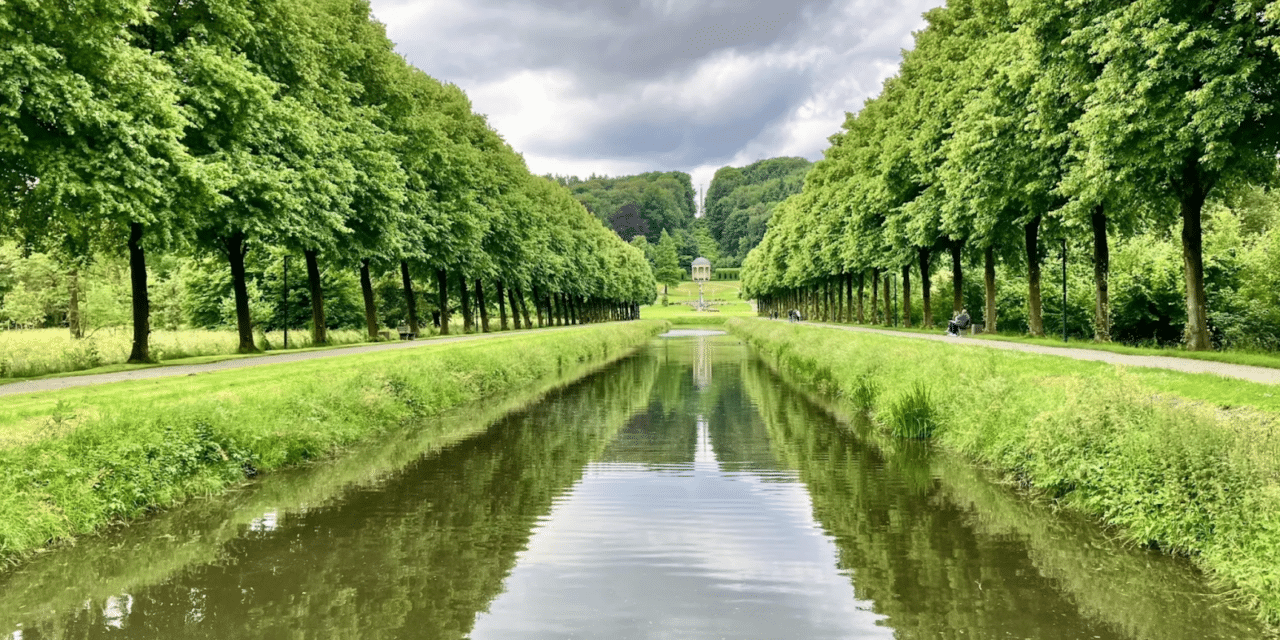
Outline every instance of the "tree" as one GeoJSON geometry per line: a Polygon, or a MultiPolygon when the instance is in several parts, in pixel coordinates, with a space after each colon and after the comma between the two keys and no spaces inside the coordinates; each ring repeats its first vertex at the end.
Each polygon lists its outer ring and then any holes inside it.
{"type": "Polygon", "coordinates": [[[1206,200],[1237,182],[1269,179],[1274,173],[1280,127],[1273,97],[1280,91],[1280,53],[1268,46],[1277,31],[1261,17],[1261,4],[1162,1],[1122,4],[1071,37],[1088,43],[1094,59],[1102,68],[1077,127],[1090,143],[1080,170],[1099,180],[1103,175],[1147,193],[1160,194],[1176,203],[1179,212],[1187,305],[1186,346],[1194,351],[1212,348],[1204,271],[1202,216],[1206,200]]]}
{"type": "Polygon", "coordinates": [[[150,307],[147,290],[146,251],[170,245],[186,230],[186,221],[172,206],[175,193],[201,196],[192,186],[193,164],[179,140],[186,122],[178,100],[178,85],[173,72],[162,60],[135,44],[130,29],[151,19],[145,3],[117,1],[90,5],[22,2],[0,5],[0,41],[5,42],[5,55],[0,56],[0,77],[6,78],[0,96],[0,180],[10,213],[20,227],[94,239],[103,249],[128,252],[133,297],[131,362],[149,362],[150,307]]]}
{"type": "Polygon", "coordinates": [[[679,266],[676,242],[664,229],[654,251],[655,280],[664,285],[664,295],[667,291],[667,287],[674,284],[678,284],[683,278],[683,272],[679,266]]]}

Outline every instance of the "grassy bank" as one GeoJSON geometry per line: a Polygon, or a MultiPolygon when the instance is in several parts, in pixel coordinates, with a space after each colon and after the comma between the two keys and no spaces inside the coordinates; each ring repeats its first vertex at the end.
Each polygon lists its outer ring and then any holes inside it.
{"type": "Polygon", "coordinates": [[[392,351],[328,360],[260,367],[180,378],[132,382],[8,398],[0,413],[0,557],[11,558],[194,496],[210,494],[253,475],[333,455],[344,447],[462,405],[505,393],[577,365],[617,358],[666,327],[665,321],[610,324],[541,334],[521,334],[420,350],[392,351]]]}
{"type": "MultiPolygon", "coordinates": [[[[476,482],[459,482],[437,488],[433,501],[435,510],[450,503],[473,514],[466,527],[449,527],[430,537],[396,528],[419,526],[416,520],[377,521],[361,536],[388,538],[387,551],[396,554],[381,566],[399,566],[424,580],[440,580],[441,565],[456,559],[456,548],[442,552],[487,522],[510,531],[511,523],[547,511],[533,501],[549,503],[558,490],[580,479],[585,461],[595,458],[634,413],[647,405],[658,369],[657,358],[630,358],[617,365],[601,361],[571,368],[508,393],[448,410],[444,415],[350,447],[340,456],[272,474],[268,481],[252,482],[211,500],[198,500],[101,536],[78,540],[76,545],[26,561],[17,571],[0,575],[0,628],[11,629],[36,621],[53,619],[90,601],[100,606],[110,597],[137,592],[225,556],[228,543],[241,537],[267,514],[281,523],[304,516],[318,504],[328,507],[350,495],[377,489],[426,455],[440,465],[450,446],[479,437],[503,442],[486,456],[461,455],[476,482]],[[539,402],[550,402],[564,420],[554,429],[543,429],[545,413],[524,410],[539,402]],[[512,474],[484,468],[500,465],[509,471],[519,469],[520,491],[511,492],[512,474]]],[[[464,565],[475,581],[494,576],[497,583],[481,592],[492,596],[509,570],[516,549],[528,540],[514,535],[464,565]]],[[[418,582],[387,574],[400,587],[418,582]]],[[[441,616],[442,625],[453,618],[441,616]]]]}
{"type": "Polygon", "coordinates": [[[1173,372],[1123,368],[1100,363],[747,319],[730,321],[726,326],[757,348],[770,363],[797,380],[870,413],[883,430],[904,435],[932,434],[938,445],[994,468],[1033,493],[1097,518],[1134,543],[1191,556],[1196,563],[1235,588],[1240,600],[1271,623],[1280,622],[1280,396],[1278,387],[1173,372]]]}

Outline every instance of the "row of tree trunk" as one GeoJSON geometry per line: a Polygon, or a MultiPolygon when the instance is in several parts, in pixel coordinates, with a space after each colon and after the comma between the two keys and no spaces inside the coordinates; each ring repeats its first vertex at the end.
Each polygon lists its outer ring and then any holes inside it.
{"type": "MultiPolygon", "coordinates": [[[[639,319],[638,305],[551,292],[540,292],[535,286],[532,297],[536,312],[538,327],[639,319]]],[[[485,281],[437,269],[438,310],[432,321],[442,335],[449,334],[451,309],[450,282],[456,286],[464,333],[491,332],[490,301],[486,296],[485,281]]],[[[129,362],[149,362],[150,307],[144,249],[141,245],[143,226],[134,222],[130,229],[129,248],[134,336],[129,362]]],[[[257,352],[250,313],[245,262],[247,243],[243,234],[234,234],[224,239],[223,246],[231,269],[240,353],[257,352]]],[[[497,280],[492,282],[499,314],[499,330],[534,328],[524,288],[497,280]]],[[[327,344],[327,327],[318,251],[306,250],[304,255],[312,309],[312,342],[318,345],[327,344]]],[[[375,341],[381,338],[369,259],[360,263],[360,276],[368,338],[375,341]]],[[[421,326],[417,311],[417,298],[407,261],[401,261],[400,272],[408,315],[407,322],[410,333],[420,334],[421,326]]],[[[78,338],[83,336],[79,313],[78,270],[69,272],[72,296],[68,319],[72,336],[78,338]]]]}
{"type": "MultiPolygon", "coordinates": [[[[799,311],[804,318],[828,322],[894,325],[899,317],[903,327],[912,327],[911,263],[901,266],[901,316],[893,309],[889,274],[879,269],[870,269],[870,309],[866,307],[867,272],[839,274],[817,282],[810,286],[787,290],[764,296],[757,302],[760,316],[785,317],[791,309],[799,311]]],[[[1094,339],[1099,342],[1111,342],[1109,294],[1107,283],[1109,275],[1109,249],[1107,237],[1107,217],[1101,205],[1092,211],[1094,282],[1095,286],[1094,339]]],[[[1041,265],[1039,235],[1042,218],[1037,216],[1026,223],[1024,229],[1028,276],[1029,332],[1034,336],[1046,336],[1041,290],[1041,265]]],[[[983,252],[984,299],[983,332],[997,332],[996,283],[995,270],[996,258],[994,246],[987,246],[983,252]]],[[[916,264],[919,269],[922,294],[924,328],[932,328],[931,251],[927,248],[918,248],[916,264]]],[[[964,309],[963,294],[962,243],[950,243],[953,289],[953,315],[964,309]]]]}

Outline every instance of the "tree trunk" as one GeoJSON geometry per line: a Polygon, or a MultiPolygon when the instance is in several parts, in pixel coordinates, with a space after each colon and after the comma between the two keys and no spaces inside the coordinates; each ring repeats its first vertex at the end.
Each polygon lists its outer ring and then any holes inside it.
{"type": "Polygon", "coordinates": [[[547,326],[544,317],[544,310],[538,287],[535,284],[532,288],[532,290],[534,305],[537,316],[538,326],[540,328],[547,326]]]}
{"type": "Polygon", "coordinates": [[[1091,217],[1094,245],[1093,249],[1095,296],[1095,310],[1094,325],[1096,342],[1111,342],[1111,320],[1109,298],[1109,246],[1107,232],[1107,216],[1103,205],[1099,205],[1094,208],[1091,217]]]}
{"type": "Polygon", "coordinates": [[[844,294],[845,284],[847,276],[841,273],[836,279],[834,283],[836,304],[835,319],[836,323],[843,323],[847,315],[848,301],[844,294]]]}
{"type": "Polygon", "coordinates": [[[1191,165],[1185,172],[1187,185],[1181,200],[1181,215],[1183,220],[1182,239],[1186,293],[1187,320],[1184,339],[1189,350],[1196,351],[1212,350],[1212,345],[1207,320],[1207,303],[1204,279],[1202,240],[1202,210],[1207,195],[1201,185],[1198,167],[1191,165]]]}
{"type": "Polygon", "coordinates": [[[468,290],[466,274],[459,272],[457,276],[460,296],[460,311],[463,316],[464,327],[462,333],[467,334],[474,332],[474,324],[470,293],[468,290]]]}
{"type": "Polygon", "coordinates": [[[1041,263],[1038,245],[1038,234],[1042,220],[1041,215],[1036,215],[1025,227],[1025,246],[1028,268],[1029,329],[1032,336],[1039,337],[1045,336],[1042,306],[1041,285],[1041,263]]]}
{"type": "Polygon", "coordinates": [[[880,272],[877,268],[872,270],[873,280],[872,284],[871,311],[870,324],[878,324],[880,308],[879,310],[879,302],[880,272]]]}
{"type": "Polygon", "coordinates": [[[505,288],[504,284],[501,280],[497,280],[495,285],[496,287],[496,296],[499,308],[500,316],[500,330],[505,332],[509,330],[508,319],[506,308],[505,293],[505,288]]]}
{"type": "Polygon", "coordinates": [[[311,299],[312,311],[312,341],[314,345],[322,345],[327,343],[327,331],[322,288],[318,264],[318,252],[314,250],[305,250],[304,254],[307,268],[311,299]]]}
{"type": "Polygon", "coordinates": [[[984,285],[985,291],[984,332],[992,334],[996,333],[997,318],[996,303],[995,262],[994,246],[988,246],[984,253],[984,285]]]}
{"type": "MultiPolygon", "coordinates": [[[[520,313],[516,297],[517,287],[511,287],[507,289],[507,295],[508,301],[511,311],[512,326],[514,330],[519,330],[522,328],[521,324],[520,313]]],[[[525,328],[531,328],[527,324],[525,328]]]]}
{"type": "Polygon", "coordinates": [[[850,324],[854,323],[854,274],[845,274],[845,323],[850,324]]]}
{"type": "Polygon", "coordinates": [[[483,333],[487,333],[491,332],[489,320],[488,310],[483,289],[482,280],[478,278],[475,282],[476,301],[479,311],[479,315],[481,320],[480,324],[480,328],[483,333]]]}
{"type": "Polygon", "coordinates": [[[953,291],[953,316],[964,310],[963,291],[962,252],[962,245],[957,241],[951,245],[952,269],[953,291]]]}
{"type": "Polygon", "coordinates": [[[258,351],[253,340],[252,326],[247,289],[246,274],[244,261],[246,252],[246,246],[245,239],[242,233],[235,233],[224,239],[224,247],[230,264],[239,343],[238,348],[238,353],[252,353],[258,351]]]}
{"type": "Polygon", "coordinates": [[[903,320],[903,328],[909,328],[912,326],[911,315],[911,302],[910,285],[911,263],[902,265],[902,278],[903,320]]]}
{"type": "Polygon", "coordinates": [[[835,287],[831,279],[826,279],[823,284],[824,308],[824,322],[833,322],[837,316],[837,299],[838,287],[835,287]]]}
{"type": "Polygon", "coordinates": [[[892,295],[890,282],[892,270],[886,270],[882,280],[883,291],[882,292],[882,297],[884,308],[883,320],[885,326],[893,326],[894,322],[894,317],[892,306],[892,295]]]}
{"type": "Polygon", "coordinates": [[[857,308],[857,322],[860,324],[865,324],[864,304],[865,296],[865,271],[860,271],[858,279],[857,308]]]}
{"type": "Polygon", "coordinates": [[[132,301],[133,341],[129,363],[147,363],[152,361],[149,351],[149,303],[145,255],[140,243],[142,238],[143,226],[139,223],[131,222],[128,246],[130,258],[130,270],[132,301]]]}
{"type": "Polygon", "coordinates": [[[410,331],[416,335],[420,333],[419,331],[416,298],[407,262],[402,260],[400,263],[400,268],[405,299],[407,310],[407,321],[410,331]]]}
{"type": "Polygon", "coordinates": [[[931,282],[930,251],[928,248],[918,248],[918,257],[921,279],[922,301],[922,327],[927,328],[931,328],[934,326],[931,307],[931,282]]]}
{"type": "Polygon", "coordinates": [[[438,299],[438,304],[440,320],[440,335],[449,335],[450,331],[449,325],[450,321],[448,287],[448,279],[447,270],[438,268],[437,273],[438,299]]]}
{"type": "Polygon", "coordinates": [[[376,302],[372,285],[368,259],[361,259],[361,286],[364,300],[366,324],[369,340],[376,342],[379,338],[379,322],[377,316],[376,302]]]}
{"type": "MultiPolygon", "coordinates": [[[[525,328],[533,329],[525,295],[521,288],[516,288],[516,299],[512,302],[513,308],[518,301],[522,317],[524,322],[525,328]]],[[[541,313],[539,313],[538,317],[539,327],[542,323],[541,313]]],[[[536,296],[536,288],[535,293],[536,296]]]]}
{"type": "Polygon", "coordinates": [[[84,332],[80,306],[80,295],[79,272],[78,266],[73,266],[68,272],[69,303],[67,316],[69,329],[72,339],[78,340],[83,338],[84,332]]]}

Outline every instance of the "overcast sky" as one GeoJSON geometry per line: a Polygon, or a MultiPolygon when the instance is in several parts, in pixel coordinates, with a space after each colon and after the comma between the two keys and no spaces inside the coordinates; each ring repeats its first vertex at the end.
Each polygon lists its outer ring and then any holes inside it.
{"type": "Polygon", "coordinates": [[[846,111],[858,111],[900,64],[901,50],[912,45],[911,32],[923,26],[922,14],[941,0],[372,0],[373,12],[385,25],[400,54],[429,74],[464,88],[475,106],[525,159],[534,173],[623,175],[656,170],[687,170],[704,190],[716,168],[785,155],[820,159],[827,137],[839,129],[846,111]]]}

